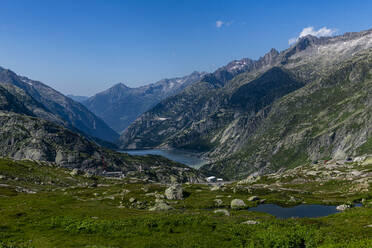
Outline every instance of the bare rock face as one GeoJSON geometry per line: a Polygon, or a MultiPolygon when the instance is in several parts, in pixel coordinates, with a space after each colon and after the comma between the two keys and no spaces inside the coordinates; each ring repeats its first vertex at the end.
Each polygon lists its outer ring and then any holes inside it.
{"type": "Polygon", "coordinates": [[[179,200],[183,199],[183,190],[181,185],[179,184],[173,184],[165,190],[165,195],[168,200],[179,200]]]}

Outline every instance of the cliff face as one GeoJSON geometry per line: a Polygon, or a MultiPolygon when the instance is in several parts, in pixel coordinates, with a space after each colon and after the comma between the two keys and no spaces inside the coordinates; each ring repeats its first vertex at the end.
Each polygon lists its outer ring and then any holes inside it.
{"type": "Polygon", "coordinates": [[[372,31],[365,31],[358,33],[349,33],[341,36],[326,38],[304,37],[288,49],[279,53],[271,52],[255,64],[231,77],[227,77],[228,70],[221,74],[222,68],[216,71],[216,75],[225,80],[212,80],[210,75],[201,82],[187,88],[179,94],[166,99],[136,120],[122,135],[120,139],[122,148],[165,147],[201,150],[212,162],[201,169],[206,173],[222,175],[228,178],[239,178],[255,172],[259,173],[277,170],[282,167],[289,167],[312,160],[334,157],[341,158],[357,154],[369,149],[370,126],[367,121],[370,115],[370,86],[372,65],[370,61],[372,44],[372,31]]]}

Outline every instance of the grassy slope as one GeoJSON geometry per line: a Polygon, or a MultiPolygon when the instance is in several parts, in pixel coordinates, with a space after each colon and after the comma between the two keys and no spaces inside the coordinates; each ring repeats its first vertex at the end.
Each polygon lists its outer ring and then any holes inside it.
{"type": "MultiPolygon", "coordinates": [[[[290,194],[277,191],[267,191],[259,189],[248,192],[234,184],[225,187],[224,190],[211,191],[208,185],[184,185],[186,199],[169,202],[176,209],[166,212],[150,212],[143,208],[154,205],[154,197],[145,194],[153,192],[162,192],[166,186],[158,184],[148,184],[132,179],[121,181],[98,178],[86,178],[82,176],[70,176],[69,171],[44,164],[38,165],[30,161],[14,162],[10,160],[0,159],[0,175],[6,176],[0,182],[0,247],[306,247],[359,247],[370,247],[372,243],[372,228],[365,228],[366,225],[372,224],[372,207],[357,208],[341,213],[322,218],[308,219],[309,218],[280,220],[266,214],[243,210],[230,210],[231,217],[213,214],[215,206],[213,201],[217,195],[223,200],[222,208],[227,208],[230,201],[235,198],[246,199],[254,194],[264,198],[269,202],[285,204],[282,199],[290,194]],[[38,192],[34,194],[19,193],[15,190],[17,186],[38,192]],[[136,207],[128,200],[133,197],[144,204],[136,207]],[[240,224],[247,220],[256,220],[261,223],[257,225],[240,224]],[[95,182],[99,187],[88,187],[95,182]]],[[[320,203],[323,199],[306,194],[294,196],[308,202],[320,203]]],[[[349,195],[348,201],[360,200],[360,194],[349,195]]],[[[340,202],[341,198],[336,196],[330,203],[340,202]]],[[[260,183],[269,183],[269,178],[262,178],[260,183]]],[[[246,201],[250,207],[258,203],[246,201]]]]}

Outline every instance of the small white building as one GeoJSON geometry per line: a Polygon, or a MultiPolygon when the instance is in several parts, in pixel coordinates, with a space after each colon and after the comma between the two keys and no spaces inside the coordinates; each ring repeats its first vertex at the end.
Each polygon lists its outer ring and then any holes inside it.
{"type": "Polygon", "coordinates": [[[206,178],[207,182],[216,182],[216,177],[215,176],[211,176],[206,178]]]}

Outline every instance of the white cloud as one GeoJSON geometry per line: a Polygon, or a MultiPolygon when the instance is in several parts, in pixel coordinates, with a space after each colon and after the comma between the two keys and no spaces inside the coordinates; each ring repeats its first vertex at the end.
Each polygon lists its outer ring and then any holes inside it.
{"type": "Polygon", "coordinates": [[[234,21],[225,21],[217,20],[215,24],[217,28],[226,27],[228,27],[232,25],[234,21]]]}
{"type": "Polygon", "coordinates": [[[217,20],[215,24],[217,28],[221,28],[223,26],[224,22],[220,20],[217,20]]]}
{"type": "Polygon", "coordinates": [[[327,28],[328,27],[323,27],[317,30],[313,29],[315,28],[311,26],[303,29],[298,37],[289,39],[289,45],[293,44],[294,43],[300,38],[308,35],[312,35],[317,37],[326,36],[331,36],[337,33],[337,29],[327,28]]]}

